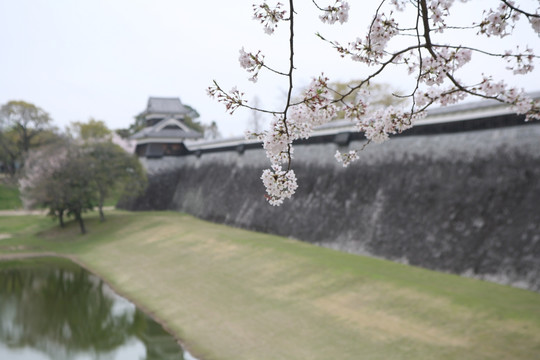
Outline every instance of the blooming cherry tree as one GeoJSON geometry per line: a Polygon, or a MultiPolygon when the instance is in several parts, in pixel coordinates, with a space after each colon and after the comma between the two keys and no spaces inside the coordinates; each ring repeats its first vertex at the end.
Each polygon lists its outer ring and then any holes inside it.
{"type": "MultiPolygon", "coordinates": [[[[499,59],[507,64],[507,69],[517,75],[530,74],[539,58],[529,47],[494,52],[483,49],[438,41],[439,35],[448,31],[461,30],[475,31],[478,36],[503,38],[512,34],[517,22],[528,21],[531,30],[540,36],[540,5],[535,9],[523,9],[513,0],[498,0],[496,9],[488,8],[478,21],[466,26],[451,26],[450,12],[456,0],[381,0],[364,34],[345,44],[317,35],[340,55],[372,69],[369,75],[342,93],[333,88],[324,73],[314,78],[299,100],[293,99],[295,34],[295,0],[289,0],[288,7],[279,2],[272,6],[266,1],[253,7],[254,19],[262,24],[264,32],[270,35],[282,24],[289,24],[289,65],[287,71],[280,71],[266,65],[264,56],[260,50],[254,53],[240,49],[239,64],[251,75],[249,80],[256,83],[260,71],[264,69],[286,78],[289,85],[284,109],[272,110],[252,107],[242,98],[244,94],[235,88],[228,92],[223,90],[216,81],[208,90],[209,95],[223,103],[231,115],[239,106],[270,114],[274,117],[269,130],[257,133],[247,132],[246,137],[261,139],[272,167],[264,171],[261,177],[267,191],[266,199],[273,205],[280,205],[298,189],[292,164],[295,140],[309,138],[315,127],[334,120],[339,111],[356,124],[357,130],[365,135],[367,141],[361,149],[335,154],[336,160],[346,166],[359,158],[358,152],[371,142],[379,143],[387,140],[391,134],[398,134],[414,126],[415,122],[426,115],[426,109],[435,104],[443,106],[456,103],[471,95],[508,104],[518,113],[526,115],[526,121],[540,120],[540,104],[527,96],[523,90],[509,86],[504,82],[484,73],[479,81],[469,82],[459,78],[460,69],[476,55],[499,59]],[[388,107],[383,109],[370,105],[368,86],[371,80],[393,68],[397,68],[411,75],[411,87],[406,94],[396,96],[410,100],[403,108],[388,107]]],[[[320,12],[319,20],[328,24],[343,24],[349,20],[349,3],[343,0],[335,0],[332,4],[324,6],[313,0],[313,4],[320,12]]],[[[465,4],[469,0],[459,0],[465,4]]]]}

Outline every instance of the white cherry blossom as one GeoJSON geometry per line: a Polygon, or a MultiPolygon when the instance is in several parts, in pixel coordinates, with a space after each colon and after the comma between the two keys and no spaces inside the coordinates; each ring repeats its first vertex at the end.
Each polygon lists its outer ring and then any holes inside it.
{"type": "MultiPolygon", "coordinates": [[[[247,132],[245,136],[260,139],[272,166],[261,175],[267,193],[266,198],[273,205],[280,205],[296,191],[297,181],[293,170],[294,140],[310,138],[316,127],[328,123],[341,114],[356,124],[356,129],[365,135],[367,141],[360,150],[337,151],[334,158],[345,167],[359,158],[358,152],[371,142],[380,143],[410,128],[425,115],[428,108],[436,103],[442,106],[458,103],[469,96],[476,96],[508,104],[519,114],[526,114],[526,120],[540,120],[540,104],[529,98],[522,89],[510,87],[503,81],[495,81],[492,75],[481,74],[481,80],[465,81],[459,78],[461,68],[478,56],[498,58],[507,64],[507,69],[516,75],[531,74],[539,57],[528,47],[496,52],[461,45],[435,41],[433,33],[438,37],[449,29],[457,30],[470,29],[488,37],[505,37],[511,35],[517,23],[525,18],[536,33],[540,34],[540,6],[535,10],[524,11],[514,0],[500,0],[496,9],[488,8],[479,20],[468,27],[451,27],[451,13],[455,0],[382,0],[364,34],[355,34],[346,45],[318,36],[336,50],[340,57],[346,57],[368,66],[371,71],[360,83],[341,93],[332,88],[330,80],[325,75],[316,76],[298,100],[292,98],[293,83],[294,29],[289,30],[289,42],[285,47],[290,53],[289,71],[277,71],[266,66],[261,51],[248,53],[242,47],[239,58],[240,66],[251,74],[249,80],[256,82],[260,71],[268,70],[289,80],[289,89],[284,110],[272,111],[250,107],[243,98],[244,94],[235,88],[227,92],[216,83],[207,89],[208,94],[224,104],[230,114],[240,107],[271,113],[274,117],[268,130],[258,133],[247,132]],[[411,74],[412,84],[410,92],[399,97],[411,99],[411,103],[401,108],[389,106],[384,108],[371,106],[369,94],[365,90],[372,80],[392,67],[411,74]],[[397,24],[396,13],[400,14],[399,21],[404,21],[403,17],[412,16],[408,25],[397,24]]],[[[266,1],[253,7],[255,19],[262,24],[266,33],[272,34],[281,21],[292,21],[298,10],[293,8],[294,0],[289,0],[290,9],[279,3],[272,7],[266,1]]],[[[342,0],[335,0],[333,5],[322,7],[312,0],[320,12],[320,21],[329,24],[344,23],[349,20],[349,2],[342,0]]]]}

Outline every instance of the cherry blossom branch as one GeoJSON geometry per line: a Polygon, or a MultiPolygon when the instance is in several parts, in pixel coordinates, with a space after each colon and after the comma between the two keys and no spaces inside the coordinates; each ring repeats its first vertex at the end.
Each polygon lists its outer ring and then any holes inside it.
{"type": "Polygon", "coordinates": [[[426,46],[424,45],[414,45],[416,46],[411,46],[401,50],[395,53],[386,61],[380,64],[381,65],[376,71],[372,73],[359,83],[358,85],[351,87],[349,91],[343,94],[339,100],[343,99],[359,89],[363,87],[367,84],[373,79],[379,75],[384,71],[386,67],[392,64],[399,56],[404,54],[410,51],[418,49],[426,46]]]}
{"type": "Polygon", "coordinates": [[[314,0],[312,0],[313,3],[318,10],[322,11],[326,10],[324,9],[318,5],[316,1],[314,0]]]}
{"type": "Polygon", "coordinates": [[[531,17],[536,18],[540,18],[540,14],[536,13],[537,14],[530,13],[520,9],[515,6],[513,1],[503,0],[501,0],[503,3],[511,9],[524,15],[528,17],[529,18],[531,17]]]}
{"type": "Polygon", "coordinates": [[[274,111],[262,109],[254,107],[247,105],[247,100],[242,99],[243,93],[239,91],[234,87],[228,92],[224,91],[219,85],[215,79],[213,82],[214,86],[207,89],[207,93],[210,97],[215,98],[220,102],[224,103],[228,113],[233,114],[235,110],[241,107],[260,112],[276,115],[282,114],[282,111],[274,111]]]}
{"type": "Polygon", "coordinates": [[[540,59],[540,56],[532,54],[527,54],[519,53],[521,54],[503,53],[495,53],[472,47],[459,45],[459,46],[454,45],[432,44],[433,49],[434,48],[439,48],[460,49],[469,50],[475,52],[494,57],[505,57],[512,56],[516,57],[521,56],[529,56],[532,58],[540,59]]]}
{"type": "Polygon", "coordinates": [[[278,75],[284,76],[287,77],[288,75],[287,73],[281,72],[270,67],[263,63],[261,66],[266,69],[278,75]]]}
{"type": "MultiPolygon", "coordinates": [[[[274,115],[274,119],[267,131],[247,134],[261,140],[272,167],[264,171],[261,177],[267,190],[266,199],[273,205],[279,205],[294,194],[297,187],[296,178],[292,168],[293,142],[298,139],[310,137],[315,127],[334,120],[339,112],[354,123],[358,131],[364,133],[367,140],[359,150],[351,150],[347,153],[336,152],[335,158],[345,166],[359,158],[358,153],[371,143],[382,143],[392,134],[397,134],[413,126],[416,121],[425,115],[428,108],[437,103],[443,106],[460,101],[468,95],[491,99],[510,105],[518,114],[526,114],[526,120],[540,119],[540,104],[527,97],[521,89],[509,88],[503,81],[495,82],[491,77],[484,75],[482,80],[471,85],[461,81],[457,76],[460,68],[470,61],[473,54],[477,54],[504,59],[509,64],[507,68],[517,74],[531,73],[535,60],[539,58],[529,49],[499,53],[466,46],[434,43],[431,34],[450,30],[465,30],[478,29],[478,34],[501,37],[509,35],[521,15],[525,15],[536,33],[540,34],[540,8],[534,14],[518,9],[511,0],[501,0],[498,9],[485,11],[481,22],[468,26],[447,26],[446,21],[454,0],[380,0],[364,38],[359,38],[345,46],[326,39],[318,32],[318,37],[332,46],[340,55],[377,68],[356,85],[350,86],[345,91],[333,89],[327,77],[322,74],[314,79],[298,101],[291,100],[294,87],[295,23],[294,0],[289,0],[288,15],[281,2],[272,7],[265,2],[261,5],[254,5],[254,18],[262,24],[267,34],[272,34],[281,21],[289,21],[289,72],[281,72],[267,66],[262,53],[248,53],[241,49],[239,61],[242,67],[252,74],[250,80],[256,82],[260,70],[265,69],[287,78],[287,96],[283,111],[272,111],[249,106],[242,98],[243,94],[234,88],[228,93],[223,91],[215,81],[208,93],[224,103],[230,114],[240,107],[274,115]],[[381,108],[369,104],[369,83],[388,69],[391,65],[406,66],[410,74],[414,74],[414,87],[405,95],[391,94],[400,99],[411,98],[410,108],[397,109],[392,106],[381,108]],[[394,10],[403,11],[408,5],[417,8],[413,26],[400,26],[393,16],[394,10]],[[416,39],[415,43],[396,49],[389,48],[389,41],[397,36],[416,39]],[[390,6],[394,9],[387,13],[383,6],[390,6]],[[283,171],[282,163],[287,163],[287,168],[283,171]]],[[[321,11],[320,20],[324,23],[343,23],[348,20],[349,4],[343,0],[335,0],[333,5],[322,7],[312,0],[316,8],[321,11]]]]}
{"type": "MultiPolygon", "coordinates": [[[[461,84],[453,75],[448,72],[445,72],[446,77],[453,83],[456,88],[463,92],[471,95],[494,100],[504,103],[517,103],[525,101],[517,97],[515,99],[511,99],[511,101],[506,97],[501,97],[498,93],[497,95],[483,94],[469,89],[461,84]]],[[[423,36],[426,42],[425,47],[434,59],[438,57],[437,53],[433,50],[434,46],[431,41],[430,34],[431,29],[430,29],[428,17],[428,8],[425,0],[420,0],[420,5],[422,16],[424,33],[423,36]]],[[[534,113],[538,113],[538,108],[537,110],[531,109],[534,113]]]]}
{"type": "MultiPolygon", "coordinates": [[[[289,0],[290,12],[290,23],[289,32],[290,30],[289,45],[290,56],[289,58],[288,87],[287,98],[285,108],[283,112],[283,123],[287,136],[290,137],[287,121],[287,117],[288,111],[291,105],[293,86],[294,57],[294,0],[289,0]]],[[[291,169],[292,156],[291,155],[291,145],[290,142],[287,146],[287,172],[291,169]]]]}
{"type": "MultiPolygon", "coordinates": [[[[410,96],[412,99],[412,105],[411,110],[416,106],[416,101],[415,96],[418,91],[420,87],[421,71],[423,62],[422,59],[421,47],[422,47],[420,34],[419,30],[419,26],[421,15],[421,10],[417,7],[417,15],[415,21],[415,28],[416,34],[419,63],[418,72],[418,76],[416,76],[416,82],[415,87],[410,96]]],[[[420,109],[420,111],[424,111],[424,109],[420,109]]]]}
{"type": "Polygon", "coordinates": [[[324,13],[319,17],[322,22],[332,24],[339,22],[342,24],[348,21],[348,16],[349,6],[347,2],[343,0],[336,0],[333,6],[328,6],[325,8],[320,7],[315,0],[311,0],[317,9],[324,13]]]}

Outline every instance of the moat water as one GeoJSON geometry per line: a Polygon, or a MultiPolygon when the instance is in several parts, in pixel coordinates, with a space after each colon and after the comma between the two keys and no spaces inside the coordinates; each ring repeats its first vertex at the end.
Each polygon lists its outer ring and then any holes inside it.
{"type": "Polygon", "coordinates": [[[160,325],[127,300],[117,294],[99,278],[77,265],[63,261],[35,260],[0,262],[0,359],[20,360],[194,360],[190,354],[184,351],[173,337],[160,325]]]}

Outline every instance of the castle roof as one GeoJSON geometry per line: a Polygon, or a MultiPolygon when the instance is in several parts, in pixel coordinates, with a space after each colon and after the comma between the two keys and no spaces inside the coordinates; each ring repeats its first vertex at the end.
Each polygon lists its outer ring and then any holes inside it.
{"type": "Polygon", "coordinates": [[[157,97],[151,97],[148,99],[147,108],[140,115],[155,114],[186,114],[191,111],[183,105],[178,97],[173,98],[157,97]]]}
{"type": "Polygon", "coordinates": [[[153,141],[161,142],[162,141],[170,141],[174,142],[181,141],[185,139],[194,139],[201,138],[202,134],[190,128],[180,121],[173,118],[169,118],[161,121],[152,126],[146,127],[132,136],[131,139],[137,140],[138,143],[153,141]]]}

